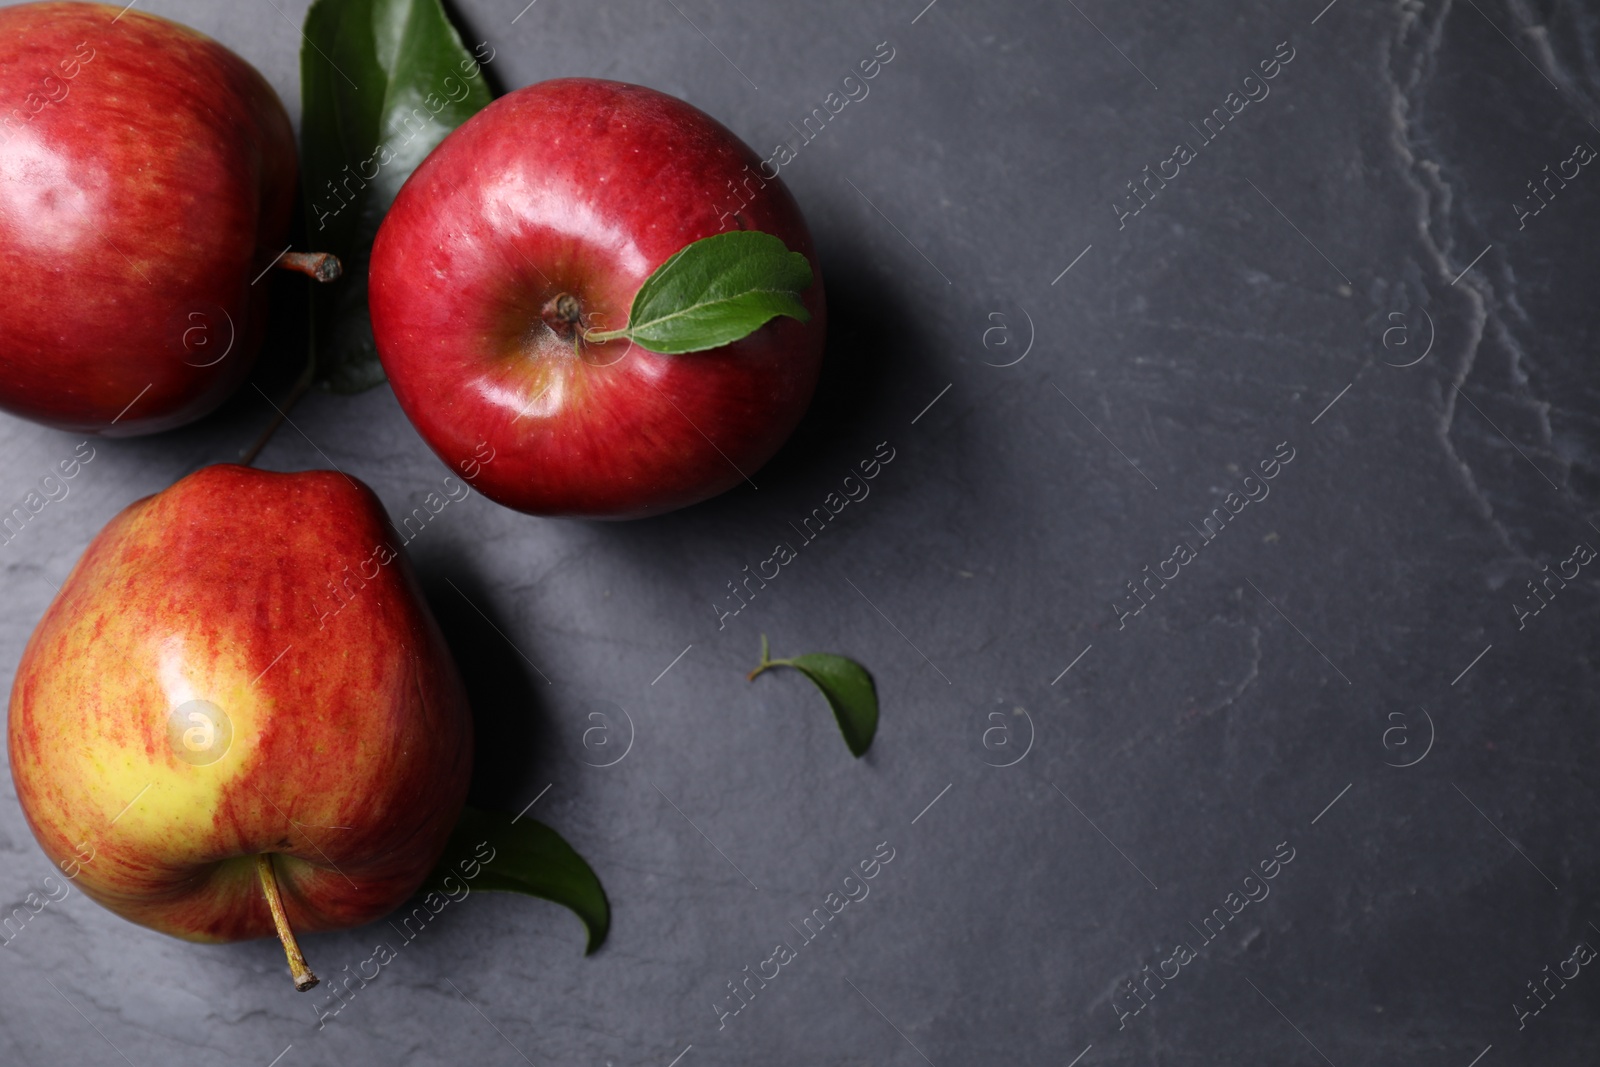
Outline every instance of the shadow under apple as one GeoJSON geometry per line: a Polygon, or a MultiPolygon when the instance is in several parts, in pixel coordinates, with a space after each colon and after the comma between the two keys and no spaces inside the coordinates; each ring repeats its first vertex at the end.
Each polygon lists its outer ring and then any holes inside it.
{"type": "Polygon", "coordinates": [[[442,565],[414,559],[423,589],[464,681],[474,721],[475,753],[468,803],[478,807],[514,811],[520,807],[535,780],[548,781],[557,745],[548,723],[547,685],[505,636],[513,631],[513,623],[498,616],[491,593],[481,578],[460,564],[442,565]]]}
{"type": "Polygon", "coordinates": [[[823,273],[828,303],[828,336],[820,378],[810,408],[788,441],[761,470],[763,491],[773,487],[781,493],[787,483],[801,481],[815,469],[849,468],[896,423],[907,396],[919,397],[934,380],[925,359],[917,358],[933,349],[893,279],[872,267],[865,250],[852,244],[823,249],[823,273]]]}

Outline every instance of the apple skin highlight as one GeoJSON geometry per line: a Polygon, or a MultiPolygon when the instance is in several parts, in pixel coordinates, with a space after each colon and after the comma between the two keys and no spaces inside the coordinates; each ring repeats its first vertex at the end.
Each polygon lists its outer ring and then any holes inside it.
{"type": "Polygon", "coordinates": [[[357,575],[353,563],[398,540],[372,490],[335,472],[269,473],[236,466],[212,466],[126,508],[90,544],[30,639],[16,673],[8,728],[12,779],[30,826],[49,858],[91,898],[131,921],[180,938],[213,943],[273,935],[275,927],[258,875],[257,856],[269,854],[289,926],[301,932],[346,928],[374,921],[409,899],[433,868],[464,803],[472,762],[472,723],[462,682],[404,555],[393,548],[385,565],[357,575]],[[333,583],[349,601],[329,617],[316,601],[333,583]]]}
{"type": "Polygon", "coordinates": [[[532,514],[604,518],[638,518],[694,504],[748,480],[783,444],[808,407],[820,370],[827,326],[821,272],[802,213],[781,181],[760,174],[760,158],[717,121],[681,100],[645,87],[570,77],[534,85],[503,96],[447,137],[405,184],[376,236],[371,263],[369,307],[378,350],[400,404],[427,443],[455,471],[486,441],[498,455],[472,486],[503,505],[532,514]],[[734,227],[771,233],[810,261],[814,281],[801,297],[811,321],[777,318],[739,341],[708,351],[662,356],[624,340],[576,343],[545,323],[544,308],[564,293],[577,298],[585,331],[625,326],[634,294],[654,270],[688,244],[734,227]],[[726,212],[731,187],[752,193],[737,213],[726,212]]]}

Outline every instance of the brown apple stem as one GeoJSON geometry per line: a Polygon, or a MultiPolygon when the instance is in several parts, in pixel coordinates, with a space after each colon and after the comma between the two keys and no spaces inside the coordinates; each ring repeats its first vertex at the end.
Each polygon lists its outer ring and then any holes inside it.
{"type": "Polygon", "coordinates": [[[291,928],[282,901],[275,874],[271,854],[264,853],[257,856],[257,868],[259,877],[273,920],[276,931],[285,951],[295,989],[301,992],[308,991],[319,983],[319,979],[310,971],[291,928]]]}
{"type": "Polygon", "coordinates": [[[288,252],[281,256],[275,265],[281,268],[296,271],[323,283],[334,281],[342,276],[342,264],[338,257],[329,253],[288,252]]]}

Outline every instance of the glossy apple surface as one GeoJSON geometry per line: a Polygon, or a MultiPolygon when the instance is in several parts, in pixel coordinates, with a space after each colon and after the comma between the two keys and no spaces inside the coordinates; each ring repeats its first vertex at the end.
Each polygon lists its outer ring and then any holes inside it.
{"type": "Polygon", "coordinates": [[[286,246],[297,168],[291,123],[272,88],[248,63],[202,34],[131,8],[84,3],[39,3],[0,8],[0,270],[6,284],[0,306],[0,409],[75,432],[127,435],[153,432],[190,422],[214,409],[243,381],[261,345],[268,281],[252,282],[286,246]]]}
{"type": "Polygon", "coordinates": [[[815,389],[826,329],[822,280],[804,218],[781,181],[762,177],[759,158],[722,125],[682,100],[639,86],[577,77],[545,82],[503,96],[448,136],[407,181],[379,230],[371,261],[369,306],[378,349],[398,400],[425,440],[454,471],[471,473],[475,488],[508,507],[536,514],[623,518],[660,513],[708,498],[746,480],[775,452],[799,422],[815,389]],[[622,340],[592,345],[562,338],[541,317],[545,305],[563,293],[576,296],[586,328],[624,326],[634,294],[654,269],[689,243],[733,227],[770,232],[810,260],[815,278],[803,297],[811,321],[777,318],[740,341],[707,352],[659,355],[622,340]],[[496,458],[476,471],[475,450],[487,442],[496,458]]]}
{"type": "Polygon", "coordinates": [[[343,928],[375,920],[408,899],[432,868],[462,807],[470,774],[472,726],[461,681],[404,556],[380,549],[394,539],[382,506],[369,489],[334,472],[273,473],[213,465],[122,511],[91,543],[37,628],[18,667],[10,705],[9,744],[13,784],[30,825],[47,855],[92,898],[130,920],[180,938],[219,942],[272,935],[274,929],[257,875],[256,856],[270,854],[290,924],[299,932],[343,928]]]}

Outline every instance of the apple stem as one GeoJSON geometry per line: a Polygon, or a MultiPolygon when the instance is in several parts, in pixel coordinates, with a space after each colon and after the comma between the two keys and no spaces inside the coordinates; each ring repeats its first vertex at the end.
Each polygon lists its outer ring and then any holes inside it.
{"type": "Polygon", "coordinates": [[[273,920],[276,932],[284,948],[295,989],[301,992],[308,991],[320,982],[310,970],[291,929],[281,897],[274,870],[271,854],[263,853],[257,855],[257,871],[273,920]]]}
{"type": "Polygon", "coordinates": [[[279,259],[275,265],[281,268],[295,271],[306,275],[321,283],[331,282],[341,277],[343,271],[341,262],[337,256],[327,253],[286,252],[279,259]]]}
{"type": "Polygon", "coordinates": [[[756,677],[768,670],[780,666],[786,666],[790,665],[788,660],[774,660],[770,658],[770,654],[767,636],[763,633],[761,637],[762,644],[761,661],[756,668],[747,675],[747,681],[754,681],[756,677]]]}
{"type": "Polygon", "coordinates": [[[591,330],[586,332],[583,338],[587,343],[600,344],[630,336],[628,329],[624,327],[618,329],[606,331],[591,330]]]}

